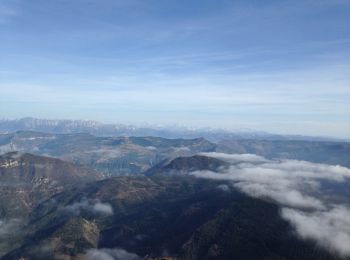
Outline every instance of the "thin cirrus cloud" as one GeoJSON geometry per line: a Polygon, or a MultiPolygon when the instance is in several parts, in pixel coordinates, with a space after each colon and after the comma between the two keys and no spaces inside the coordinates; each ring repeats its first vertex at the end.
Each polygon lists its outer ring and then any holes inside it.
{"type": "Polygon", "coordinates": [[[18,11],[16,7],[13,5],[13,1],[6,1],[6,0],[0,2],[0,25],[10,23],[12,19],[13,19],[18,15],[18,11]]]}
{"type": "Polygon", "coordinates": [[[199,178],[204,178],[216,180],[226,180],[231,182],[234,187],[253,197],[271,200],[281,206],[281,215],[285,220],[289,221],[294,228],[297,234],[303,239],[312,239],[319,245],[342,256],[350,256],[350,234],[349,223],[350,205],[348,198],[348,194],[343,194],[337,189],[337,185],[348,185],[350,182],[350,169],[340,166],[327,165],[295,160],[269,160],[257,155],[245,154],[241,155],[237,154],[205,153],[204,155],[218,158],[231,163],[230,168],[221,172],[203,171],[197,171],[189,173],[199,178]],[[334,188],[330,191],[322,189],[323,185],[328,185],[334,188]]]}

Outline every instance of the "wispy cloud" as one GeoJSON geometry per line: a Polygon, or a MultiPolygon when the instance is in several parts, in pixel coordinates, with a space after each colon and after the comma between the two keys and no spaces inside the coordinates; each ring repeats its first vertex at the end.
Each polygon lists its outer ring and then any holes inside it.
{"type": "Polygon", "coordinates": [[[319,245],[327,248],[338,253],[343,257],[350,256],[350,250],[349,246],[350,240],[350,208],[342,206],[334,206],[329,210],[309,212],[305,212],[297,209],[283,208],[282,211],[282,217],[289,221],[295,228],[299,236],[304,239],[311,239],[316,240],[319,245]]]}
{"type": "Polygon", "coordinates": [[[82,200],[66,206],[65,209],[69,212],[74,214],[75,215],[79,215],[83,212],[86,211],[91,212],[95,214],[108,216],[114,214],[112,206],[108,203],[103,203],[98,200],[92,200],[84,199],[82,200]]]}
{"type": "Polygon", "coordinates": [[[18,10],[15,6],[15,1],[2,0],[1,2],[0,0],[0,25],[2,24],[6,24],[10,22],[12,18],[18,15],[18,10]]]}

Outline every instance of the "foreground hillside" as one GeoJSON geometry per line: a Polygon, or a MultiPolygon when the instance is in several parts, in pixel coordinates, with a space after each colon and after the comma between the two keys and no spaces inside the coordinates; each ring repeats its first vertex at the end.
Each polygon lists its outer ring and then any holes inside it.
{"type": "Polygon", "coordinates": [[[103,175],[89,169],[82,167],[57,159],[29,154],[24,154],[13,152],[0,156],[0,183],[1,187],[0,192],[0,254],[15,246],[24,237],[19,232],[28,222],[29,217],[35,208],[55,195],[67,191],[74,192],[72,191],[87,184],[87,183],[103,179],[103,175]]]}
{"type": "Polygon", "coordinates": [[[37,259],[56,259],[69,256],[78,259],[86,259],[93,248],[121,248],[141,257],[148,255],[153,256],[169,255],[181,259],[306,259],[337,259],[313,243],[299,240],[293,233],[289,224],[280,217],[278,207],[271,203],[249,198],[234,190],[224,191],[216,184],[191,178],[159,178],[155,179],[123,177],[117,178],[92,184],[76,193],[69,192],[60,194],[52,198],[57,205],[53,205],[52,200],[42,204],[32,213],[30,221],[24,232],[26,234],[21,246],[6,255],[2,259],[14,259],[21,256],[37,259]]]}
{"type": "Polygon", "coordinates": [[[0,199],[1,203],[0,214],[1,217],[25,216],[35,207],[41,202],[44,201],[54,195],[70,189],[75,188],[86,183],[102,179],[103,175],[87,168],[77,166],[73,164],[57,159],[29,154],[22,154],[14,152],[0,156],[0,180],[1,186],[0,199]]]}

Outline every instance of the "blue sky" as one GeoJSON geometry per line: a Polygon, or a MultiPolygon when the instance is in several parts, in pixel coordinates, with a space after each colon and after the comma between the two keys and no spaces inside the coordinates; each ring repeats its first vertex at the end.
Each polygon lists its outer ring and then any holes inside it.
{"type": "Polygon", "coordinates": [[[154,124],[220,127],[231,129],[253,129],[279,133],[335,136],[350,138],[350,0],[333,0],[277,1],[181,0],[0,0],[0,118],[17,118],[27,116],[43,118],[91,119],[106,122],[141,124],[154,124]]]}

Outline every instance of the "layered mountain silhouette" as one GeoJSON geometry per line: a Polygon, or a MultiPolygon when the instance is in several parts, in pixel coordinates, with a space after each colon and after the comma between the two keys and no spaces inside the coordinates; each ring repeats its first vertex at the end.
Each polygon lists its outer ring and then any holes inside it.
{"type": "Polygon", "coordinates": [[[193,156],[184,157],[180,157],[173,159],[165,160],[145,172],[145,175],[150,176],[159,174],[160,175],[183,174],[187,174],[193,171],[205,170],[212,171],[218,171],[228,167],[229,163],[219,159],[207,156],[201,155],[195,155],[193,156]]]}
{"type": "Polygon", "coordinates": [[[51,156],[90,167],[109,176],[114,175],[124,175],[141,173],[167,158],[175,158],[179,156],[186,156],[193,155],[199,152],[208,152],[216,150],[214,144],[202,138],[188,139],[168,139],[157,137],[98,137],[88,134],[49,134],[45,133],[20,131],[15,133],[5,134],[0,135],[0,152],[18,151],[51,156]]]}
{"type": "Polygon", "coordinates": [[[61,134],[44,133],[28,131],[21,131],[13,133],[0,134],[0,154],[13,151],[55,157],[92,168],[108,176],[138,174],[150,169],[161,162],[181,157],[187,157],[203,152],[218,152],[243,154],[248,153],[257,154],[270,159],[294,159],[350,167],[350,160],[348,155],[350,151],[350,144],[346,142],[283,140],[232,139],[224,140],[214,143],[203,138],[185,139],[169,139],[158,137],[100,137],[85,133],[61,134]]]}
{"type": "MultiPolygon", "coordinates": [[[[251,183],[242,174],[244,189],[255,189],[250,193],[224,178],[229,173],[233,180],[236,172],[243,174],[246,166],[249,174],[255,174],[248,169],[259,167],[264,172],[283,170],[278,164],[288,159],[293,159],[323,163],[323,165],[311,165],[306,162],[298,163],[304,167],[312,167],[310,172],[322,169],[327,174],[328,169],[345,174],[347,169],[336,165],[349,166],[350,143],[329,141],[301,140],[228,139],[217,142],[211,142],[203,138],[184,139],[180,138],[172,139],[150,136],[143,137],[133,136],[112,137],[96,136],[86,133],[68,133],[64,134],[21,131],[0,134],[0,254],[3,259],[94,259],[93,255],[106,255],[113,258],[120,254],[136,259],[149,259],[166,256],[178,259],[347,259],[345,255],[338,254],[318,242],[300,237],[292,224],[282,217],[281,208],[276,197],[254,195],[259,189],[259,183],[251,183]],[[206,173],[211,179],[200,177],[206,173]]],[[[348,179],[329,179],[319,180],[320,191],[311,186],[308,196],[313,191],[318,196],[332,197],[331,203],[348,203],[348,179]]],[[[293,167],[294,162],[290,161],[282,167],[293,167]]],[[[277,180],[278,184],[285,185],[285,179],[277,180]]],[[[328,214],[321,206],[320,214],[328,214]]],[[[296,199],[293,192],[290,199],[296,199]]]]}
{"type": "Polygon", "coordinates": [[[183,173],[190,171],[209,170],[213,171],[226,167],[227,163],[221,160],[200,155],[188,157],[180,157],[158,165],[145,176],[123,176],[104,179],[94,171],[55,159],[27,154],[9,153],[1,156],[1,182],[15,184],[10,195],[3,188],[0,193],[2,200],[3,215],[9,220],[14,218],[19,219],[18,214],[23,211],[20,229],[13,229],[10,241],[1,241],[2,259],[88,259],[90,250],[116,249],[120,248],[140,257],[158,257],[165,255],[178,259],[340,259],[337,254],[332,254],[311,241],[298,239],[289,223],[281,218],[278,206],[273,202],[249,197],[234,188],[222,189],[223,185],[229,185],[224,181],[213,181],[194,177],[183,173]],[[16,203],[17,210],[11,210],[16,203]],[[168,174],[175,171],[179,174],[168,174]]]}

